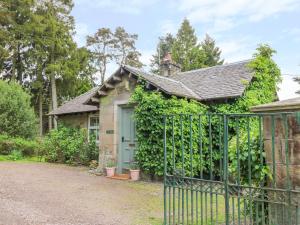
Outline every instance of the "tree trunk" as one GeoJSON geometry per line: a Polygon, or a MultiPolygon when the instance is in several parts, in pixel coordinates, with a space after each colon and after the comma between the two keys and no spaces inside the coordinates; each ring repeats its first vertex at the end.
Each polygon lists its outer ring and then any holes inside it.
{"type": "MultiPolygon", "coordinates": [[[[50,77],[51,83],[51,93],[52,105],[52,109],[55,110],[57,109],[57,96],[56,87],[55,76],[53,72],[50,77]]],[[[53,116],[53,121],[54,129],[57,129],[57,121],[55,116],[53,116]]]]}
{"type": "MultiPolygon", "coordinates": [[[[49,133],[52,129],[52,116],[49,115],[48,118],[48,125],[49,133]]],[[[53,111],[52,110],[52,101],[50,96],[49,101],[49,112],[53,111]]]]}
{"type": "Polygon", "coordinates": [[[43,132],[43,97],[42,92],[40,92],[39,99],[39,134],[42,138],[43,132]]]}

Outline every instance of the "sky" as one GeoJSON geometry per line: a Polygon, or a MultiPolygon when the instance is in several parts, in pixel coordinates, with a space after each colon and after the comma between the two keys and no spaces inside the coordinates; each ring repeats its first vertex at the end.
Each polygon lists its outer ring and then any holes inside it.
{"type": "MultiPolygon", "coordinates": [[[[213,37],[216,41],[217,46],[221,48],[222,52],[221,56],[225,59],[225,63],[235,62],[251,58],[259,43],[267,43],[278,52],[273,58],[279,66],[283,75],[283,80],[279,87],[279,96],[280,100],[296,97],[295,91],[300,89],[300,85],[294,82],[293,78],[300,75],[300,0],[74,0],[74,7],[72,13],[75,19],[76,32],[75,39],[79,46],[84,46],[86,41],[86,36],[94,34],[99,28],[108,27],[113,30],[119,26],[124,27],[127,32],[138,34],[138,40],[135,47],[142,53],[141,61],[146,65],[144,70],[148,70],[151,57],[155,51],[159,36],[163,36],[167,33],[171,33],[175,35],[183,19],[187,18],[195,29],[199,42],[203,39],[206,33],[213,37]]],[[[108,68],[108,76],[118,67],[112,63],[108,68]]]]}

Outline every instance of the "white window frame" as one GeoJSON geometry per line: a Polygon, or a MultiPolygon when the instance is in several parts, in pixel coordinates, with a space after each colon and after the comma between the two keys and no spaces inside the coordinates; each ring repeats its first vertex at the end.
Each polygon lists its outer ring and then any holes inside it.
{"type": "Polygon", "coordinates": [[[99,145],[100,134],[100,120],[99,115],[93,114],[91,115],[89,115],[88,118],[88,141],[90,137],[90,130],[98,130],[99,138],[97,139],[96,140],[96,144],[99,145]],[[97,118],[98,120],[98,124],[99,122],[98,126],[92,126],[90,125],[91,119],[92,118],[97,118]]]}

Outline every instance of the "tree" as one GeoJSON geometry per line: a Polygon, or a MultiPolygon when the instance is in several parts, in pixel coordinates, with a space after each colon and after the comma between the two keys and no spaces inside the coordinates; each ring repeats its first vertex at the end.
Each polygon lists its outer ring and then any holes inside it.
{"type": "Polygon", "coordinates": [[[34,3],[34,0],[6,0],[0,2],[1,9],[0,20],[0,45],[1,43],[0,52],[1,72],[3,78],[11,80],[15,80],[21,83],[27,78],[26,67],[26,63],[27,53],[30,47],[30,23],[32,14],[31,14],[34,3]]]}
{"type": "Polygon", "coordinates": [[[95,62],[95,66],[100,74],[101,83],[103,84],[104,83],[107,65],[115,58],[116,58],[116,41],[113,34],[109,28],[101,28],[92,36],[87,36],[87,47],[91,47],[95,62]]]}
{"type": "Polygon", "coordinates": [[[139,57],[141,56],[140,52],[137,51],[135,45],[136,39],[137,41],[138,35],[136,34],[131,34],[127,33],[123,27],[117,27],[114,33],[115,45],[117,51],[116,54],[117,63],[120,65],[125,65],[123,64],[134,66],[140,68],[143,64],[139,61],[139,57]]]}
{"type": "Polygon", "coordinates": [[[13,81],[9,83],[2,80],[0,80],[0,88],[1,92],[0,99],[0,134],[6,134],[12,136],[17,136],[27,138],[31,138],[35,136],[36,132],[36,120],[35,116],[34,111],[30,104],[31,102],[31,98],[29,94],[23,90],[20,85],[13,81]]]}
{"type": "Polygon", "coordinates": [[[176,38],[172,46],[172,58],[175,62],[181,66],[182,71],[186,71],[192,68],[197,68],[197,66],[195,65],[191,65],[192,62],[197,64],[198,65],[202,65],[202,61],[204,61],[203,57],[202,59],[203,54],[202,50],[203,51],[197,43],[197,36],[196,36],[194,28],[192,27],[187,19],[184,19],[177,33],[176,38]],[[193,58],[196,54],[197,56],[197,61],[193,58]]]}
{"type": "Polygon", "coordinates": [[[114,62],[120,65],[123,64],[131,65],[136,67],[140,67],[143,65],[140,61],[139,58],[141,54],[136,50],[135,43],[138,37],[136,34],[130,34],[126,32],[124,28],[118,26],[113,33],[109,28],[101,28],[92,36],[87,36],[87,47],[91,48],[91,51],[94,57],[94,63],[97,70],[100,74],[101,81],[102,85],[104,83],[107,65],[112,62],[114,62]]]}
{"type": "Polygon", "coordinates": [[[206,35],[204,39],[201,44],[201,48],[203,49],[205,56],[204,64],[209,67],[217,65],[220,65],[224,63],[224,62],[223,58],[222,61],[220,58],[221,52],[220,48],[215,46],[215,40],[212,38],[207,34],[206,35]]]}
{"type": "MultiPolygon", "coordinates": [[[[74,76],[74,71],[68,62],[72,58],[72,54],[76,49],[76,45],[72,37],[74,29],[74,22],[73,18],[70,14],[73,6],[72,0],[45,0],[40,2],[37,6],[36,14],[40,16],[40,24],[42,24],[44,33],[40,39],[41,41],[34,44],[40,44],[40,49],[43,49],[46,56],[45,69],[45,73],[50,82],[51,105],[49,105],[49,110],[54,110],[58,107],[57,86],[57,80],[63,80],[66,78],[74,76]]],[[[53,120],[54,129],[57,127],[57,122],[55,118],[53,120]]]]}
{"type": "Polygon", "coordinates": [[[151,68],[151,72],[154,73],[159,73],[159,69],[161,61],[165,56],[167,53],[171,52],[174,41],[175,40],[171,33],[169,33],[164,36],[160,37],[159,36],[159,41],[156,48],[156,52],[152,57],[150,66],[151,68]]]}

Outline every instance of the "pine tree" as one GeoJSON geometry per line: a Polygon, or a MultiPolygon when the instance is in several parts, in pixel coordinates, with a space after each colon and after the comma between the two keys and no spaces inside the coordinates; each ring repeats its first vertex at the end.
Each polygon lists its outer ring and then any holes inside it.
{"type": "Polygon", "coordinates": [[[26,68],[26,55],[30,47],[30,25],[32,10],[34,4],[34,0],[2,0],[0,3],[1,10],[0,17],[0,60],[1,64],[0,69],[2,69],[2,75],[5,79],[14,80],[22,84],[27,77],[26,68]]]}
{"type": "Polygon", "coordinates": [[[203,41],[202,40],[201,46],[205,54],[205,57],[204,64],[209,67],[217,65],[220,65],[224,63],[224,60],[220,58],[221,52],[220,48],[215,46],[215,40],[212,38],[207,34],[206,35],[203,41]]]}
{"type": "Polygon", "coordinates": [[[176,36],[176,38],[172,46],[172,58],[175,62],[181,66],[181,70],[183,71],[187,71],[192,69],[196,69],[204,67],[204,56],[203,51],[197,42],[197,36],[196,36],[194,28],[192,27],[187,19],[184,19],[184,20],[181,25],[176,36]]]}

